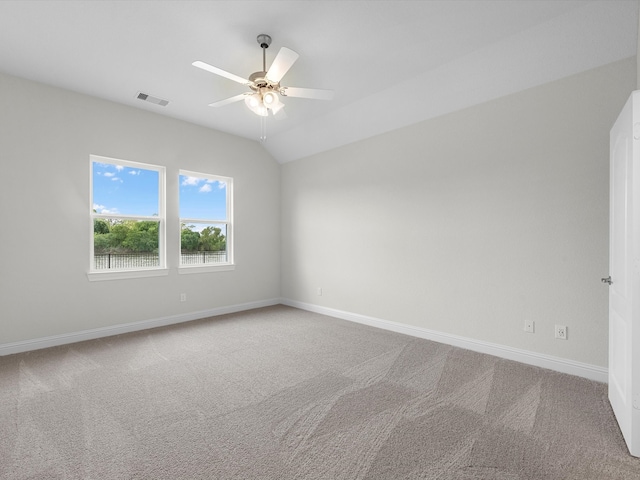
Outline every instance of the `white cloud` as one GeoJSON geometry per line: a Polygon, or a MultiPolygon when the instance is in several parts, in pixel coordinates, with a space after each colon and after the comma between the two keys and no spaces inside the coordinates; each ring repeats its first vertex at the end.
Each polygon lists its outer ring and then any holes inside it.
{"type": "Polygon", "coordinates": [[[125,167],[121,165],[115,165],[115,167],[118,172],[123,170],[125,167]]]}
{"type": "Polygon", "coordinates": [[[183,178],[182,185],[185,186],[197,186],[203,179],[197,177],[187,176],[183,178]]]}
{"type": "Polygon", "coordinates": [[[93,211],[94,209],[97,213],[106,214],[115,214],[119,213],[117,209],[116,208],[112,209],[107,208],[103,205],[97,204],[93,204],[93,211]]]}
{"type": "Polygon", "coordinates": [[[113,180],[111,181],[123,183],[123,180],[118,177],[114,177],[110,179],[113,180]]]}
{"type": "Polygon", "coordinates": [[[104,176],[107,177],[114,177],[116,174],[112,172],[104,172],[104,176]]]}
{"type": "Polygon", "coordinates": [[[182,186],[199,186],[204,181],[204,185],[198,190],[201,192],[208,192],[212,191],[212,186],[215,185],[220,189],[226,188],[226,183],[213,179],[189,176],[182,176],[182,186]]]}
{"type": "Polygon", "coordinates": [[[140,175],[141,171],[139,170],[132,170],[128,172],[130,175],[140,175]]]}

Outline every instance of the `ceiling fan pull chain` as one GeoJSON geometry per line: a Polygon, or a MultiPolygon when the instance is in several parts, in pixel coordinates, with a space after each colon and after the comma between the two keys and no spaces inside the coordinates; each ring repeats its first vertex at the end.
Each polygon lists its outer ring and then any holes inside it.
{"type": "Polygon", "coordinates": [[[267,137],[266,131],[266,127],[267,117],[265,116],[261,116],[260,119],[260,135],[259,140],[261,144],[262,144],[266,143],[267,137]]]}

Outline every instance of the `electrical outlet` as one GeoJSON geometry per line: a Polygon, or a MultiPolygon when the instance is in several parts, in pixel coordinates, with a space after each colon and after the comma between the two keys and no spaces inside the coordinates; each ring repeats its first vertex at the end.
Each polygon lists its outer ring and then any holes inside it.
{"type": "Polygon", "coordinates": [[[567,340],[567,327],[562,325],[555,325],[555,338],[558,339],[567,340]]]}
{"type": "Polygon", "coordinates": [[[317,287],[317,294],[318,296],[322,296],[322,289],[321,287],[317,287]]]}
{"type": "Polygon", "coordinates": [[[181,293],[180,296],[180,301],[182,302],[186,302],[187,298],[186,293],[181,293]]]}
{"type": "Polygon", "coordinates": [[[530,333],[534,333],[535,323],[533,320],[525,320],[524,331],[530,333]]]}

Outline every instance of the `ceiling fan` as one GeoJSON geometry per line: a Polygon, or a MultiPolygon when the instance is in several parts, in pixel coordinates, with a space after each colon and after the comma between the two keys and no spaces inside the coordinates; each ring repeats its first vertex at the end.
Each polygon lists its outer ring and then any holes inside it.
{"type": "Polygon", "coordinates": [[[249,109],[261,117],[267,117],[270,111],[273,116],[281,111],[285,105],[280,101],[280,96],[324,100],[332,100],[334,91],[327,90],[281,86],[280,81],[299,57],[297,53],[286,47],[281,48],[268,70],[266,68],[266,50],[272,42],[271,36],[264,34],[257,35],[257,41],[263,51],[263,63],[262,70],[253,73],[246,79],[201,61],[196,61],[191,65],[242,84],[247,86],[252,90],[208,105],[212,107],[220,107],[243,100],[249,109]]]}

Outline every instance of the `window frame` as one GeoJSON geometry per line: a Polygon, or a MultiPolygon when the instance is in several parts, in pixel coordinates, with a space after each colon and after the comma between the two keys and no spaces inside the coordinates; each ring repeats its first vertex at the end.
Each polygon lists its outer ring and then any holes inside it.
{"type": "Polygon", "coordinates": [[[87,276],[90,281],[162,276],[168,274],[166,259],[166,168],[163,166],[90,154],[89,207],[89,226],[90,230],[89,269],[87,276]],[[94,233],[94,224],[96,219],[117,219],[141,221],[158,221],[158,255],[159,265],[152,267],[141,267],[122,269],[107,270],[95,268],[94,233]],[[94,200],[93,194],[94,186],[94,163],[100,163],[112,165],[119,165],[123,167],[154,171],[158,173],[158,211],[157,216],[149,216],[125,214],[110,214],[93,212],[94,200]]]}
{"type": "Polygon", "coordinates": [[[233,238],[233,178],[224,176],[192,171],[183,169],[179,169],[178,174],[178,230],[177,234],[178,240],[178,273],[182,274],[205,273],[210,272],[229,271],[235,269],[233,238]],[[226,220],[209,218],[205,219],[201,218],[187,218],[180,217],[180,198],[181,176],[186,176],[221,182],[224,182],[226,186],[226,220]],[[225,243],[226,247],[227,261],[223,263],[183,265],[182,260],[181,235],[182,223],[187,224],[191,223],[198,224],[219,225],[223,223],[226,227],[225,243]]]}

